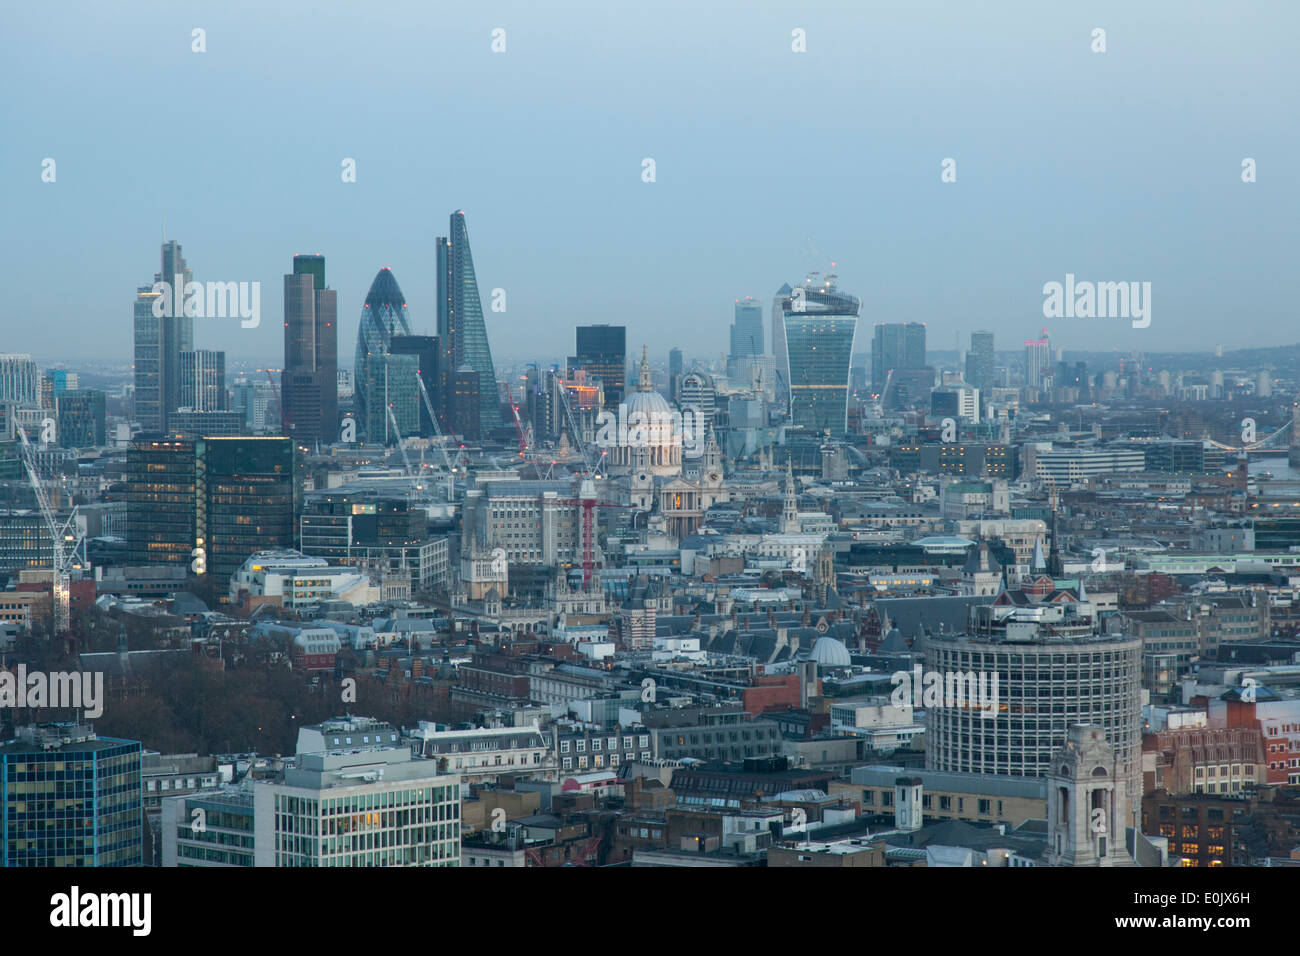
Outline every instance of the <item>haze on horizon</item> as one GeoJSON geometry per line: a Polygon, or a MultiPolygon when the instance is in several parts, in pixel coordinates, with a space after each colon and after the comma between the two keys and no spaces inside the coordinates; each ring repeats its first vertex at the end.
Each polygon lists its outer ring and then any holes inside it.
{"type": "Polygon", "coordinates": [[[241,357],[278,357],[282,348],[282,278],[296,253],[322,253],[339,300],[339,358],[348,366],[362,302],[379,267],[390,266],[407,299],[415,334],[434,332],[434,236],[446,234],[448,213],[464,209],[496,362],[569,354],[576,324],[626,324],[629,355],[646,343],[657,361],[674,345],[699,358],[725,352],[734,298],[755,295],[767,316],[775,288],[835,265],[840,287],[864,300],[855,351],[869,350],[871,322],[926,321],[932,349],[966,348],[971,329],[992,328],[1000,352],[1048,327],[1055,347],[1157,351],[1275,346],[1297,342],[1294,237],[1300,87],[1294,53],[1300,10],[1294,2],[1098,2],[1076,10],[1021,0],[986,6],[931,2],[721,3],[706,9],[678,0],[648,5],[504,2],[460,7],[412,1],[374,4],[137,1],[131,4],[14,5],[0,43],[10,73],[0,154],[5,350],[51,359],[131,359],[133,293],[157,271],[164,219],[199,281],[261,281],[261,326],[244,330],[237,319],[196,319],[195,344],[241,357]],[[1152,325],[1136,330],[1124,319],[1043,320],[1043,285],[1069,273],[1088,280],[1152,282],[1152,325]],[[488,311],[492,288],[507,290],[507,312],[488,311]],[[340,181],[342,159],[356,159],[357,182],[340,181]],[[192,28],[205,29],[207,52],[191,52],[192,28]],[[957,182],[939,181],[946,157],[957,160],[957,182]],[[1256,160],[1258,182],[1242,183],[1243,158],[1256,160]],[[57,182],[41,182],[43,158],[57,161],[57,182]],[[1093,28],[1106,29],[1106,53],[1091,52],[1093,28]],[[807,53],[791,52],[793,29],[806,30],[807,53]],[[490,50],[495,27],[506,29],[506,53],[490,50]],[[656,160],[656,182],[641,181],[644,157],[656,160]]]}

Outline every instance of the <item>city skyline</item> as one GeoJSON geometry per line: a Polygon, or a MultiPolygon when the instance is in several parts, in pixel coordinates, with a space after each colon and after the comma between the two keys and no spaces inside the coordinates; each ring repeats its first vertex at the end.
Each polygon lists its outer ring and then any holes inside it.
{"type": "MultiPolygon", "coordinates": [[[[316,55],[275,50],[234,11],[211,11],[206,53],[191,53],[188,21],[161,14],[130,31],[90,9],[58,34],[7,52],[16,69],[39,78],[74,54],[149,54],[149,70],[104,81],[87,115],[61,82],[45,83],[11,112],[28,150],[0,155],[12,235],[0,256],[15,313],[38,316],[13,348],[44,356],[127,355],[119,330],[124,306],[164,224],[206,279],[262,282],[266,314],[277,315],[284,258],[313,251],[329,256],[346,342],[374,271],[386,264],[406,280],[415,334],[432,334],[436,312],[431,242],[446,208],[473,215],[480,287],[507,291],[508,311],[484,314],[498,362],[530,356],[570,325],[606,321],[603,303],[637,289],[622,317],[631,341],[686,345],[698,355],[726,352],[731,300],[751,294],[766,303],[775,278],[834,268],[863,299],[864,321],[927,321],[938,343],[981,327],[1010,342],[1042,322],[1042,286],[1069,273],[1100,281],[1151,281],[1154,292],[1153,326],[1137,330],[1118,320],[1072,320],[1052,330],[1062,347],[1148,348],[1160,340],[1203,350],[1241,338],[1286,345],[1293,287],[1283,249],[1297,187],[1283,172],[1299,149],[1293,129],[1275,123],[1291,106],[1274,78],[1285,50],[1274,24],[1300,17],[1290,6],[1274,5],[1275,19],[1237,21],[1210,4],[1195,4],[1198,25],[1170,22],[1170,3],[1133,10],[1107,3],[1083,16],[1013,3],[994,11],[951,10],[942,19],[896,7],[871,15],[848,4],[792,15],[691,10],[691,42],[668,54],[671,16],[647,22],[641,43],[586,22],[576,8],[503,10],[507,52],[491,52],[490,26],[460,10],[441,13],[436,27],[449,46],[435,67],[394,66],[376,75],[316,75],[317,97],[341,103],[335,129],[283,130],[282,158],[229,163],[183,150],[159,165],[149,138],[120,137],[144,76],[163,77],[200,106],[211,140],[236,142],[263,129],[262,96],[292,96],[261,60],[339,55],[383,39],[406,51],[433,12],[400,4],[338,33],[288,3],[268,23],[292,22],[316,55]],[[74,222],[79,280],[61,303],[75,336],[53,332],[45,293],[74,222]],[[835,156],[743,148],[793,124],[813,135],[832,129],[847,140],[835,156]],[[613,124],[595,150],[573,148],[567,131],[632,110],[640,120],[613,124]],[[417,123],[439,107],[456,110],[460,135],[431,143],[417,123]],[[375,120],[409,129],[410,149],[387,153],[370,145],[375,120]],[[720,72],[709,100],[692,103],[675,71],[720,72]],[[866,119],[846,109],[807,111],[831,82],[847,102],[871,103],[866,119]],[[812,183],[825,183],[838,201],[789,206],[812,183]],[[116,142],[113,164],[89,160],[79,142],[116,142]],[[1106,53],[1090,51],[1090,30],[1110,18],[1106,53]],[[573,85],[596,68],[610,75],[599,91],[573,85]],[[1215,131],[1213,148],[1185,146],[1207,127],[1215,131]],[[1242,159],[1258,161],[1258,182],[1242,183],[1242,159]],[[807,53],[791,52],[794,26],[807,31],[807,53]],[[44,156],[58,163],[55,182],[40,181],[44,156]],[[356,183],[341,182],[340,163],[356,161],[356,183]],[[641,181],[644,158],[656,160],[655,182],[641,181]],[[62,127],[74,116],[87,128],[73,139],[62,127]],[[940,180],[948,158],[956,160],[956,182],[940,180]],[[997,113],[983,104],[993,90],[1003,94],[997,113]],[[237,72],[249,77],[228,87],[217,79],[237,72]],[[443,74],[465,81],[441,93],[443,74]],[[557,47],[578,58],[562,70],[557,47]],[[851,70],[865,48],[871,69],[851,70]]],[[[252,330],[204,319],[195,335],[236,358],[275,354],[273,322],[252,330]]],[[[32,32],[29,13],[15,10],[15,36],[32,32]]]]}
{"type": "Polygon", "coordinates": [[[932,903],[930,868],[970,871],[948,917],[980,919],[1006,894],[988,870],[1036,868],[1042,889],[1105,868],[1110,895],[1030,909],[1029,931],[1084,913],[1086,928],[1246,928],[1269,919],[1273,870],[1300,866],[1300,337],[1294,325],[1295,44],[1300,8],[1282,1],[968,5],[955,0],[632,6],[577,0],[450,7],[417,2],[102,6],[74,0],[69,11],[11,10],[0,51],[23,82],[6,102],[1,261],[8,310],[0,367],[0,867],[137,867],[135,874],[15,876],[19,923],[105,928],[192,938],[194,869],[294,868],[293,887],[259,908],[291,939],[335,867],[440,867],[487,887],[482,869],[608,870],[609,881],[782,880],[781,870],[871,869],[882,899],[932,903]],[[1185,868],[1231,868],[1262,891],[1174,891],[1185,868]]]}

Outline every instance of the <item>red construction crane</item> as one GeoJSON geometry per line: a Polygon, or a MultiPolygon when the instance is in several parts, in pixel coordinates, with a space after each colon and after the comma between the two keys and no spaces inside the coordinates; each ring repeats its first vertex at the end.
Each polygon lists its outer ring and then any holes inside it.
{"type": "Polygon", "coordinates": [[[505,387],[507,394],[508,401],[512,413],[514,425],[519,439],[519,457],[524,458],[528,458],[529,446],[521,421],[519,413],[518,406],[514,400],[513,394],[507,381],[505,387]]]}
{"type": "Polygon", "coordinates": [[[580,483],[579,498],[560,499],[558,503],[582,508],[582,522],[581,535],[584,591],[590,590],[594,569],[594,508],[610,508],[617,509],[631,507],[597,499],[593,480],[589,477],[584,477],[580,483]]]}

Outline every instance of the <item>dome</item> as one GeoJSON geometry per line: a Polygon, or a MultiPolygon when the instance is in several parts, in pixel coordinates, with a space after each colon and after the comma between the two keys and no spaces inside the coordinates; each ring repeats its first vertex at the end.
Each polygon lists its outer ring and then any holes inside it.
{"type": "Polygon", "coordinates": [[[628,420],[634,414],[639,413],[647,418],[647,421],[657,423],[671,419],[672,411],[668,403],[658,391],[643,391],[638,389],[625,398],[628,420]]]}
{"type": "Polygon", "coordinates": [[[827,636],[823,636],[816,641],[811,651],[811,659],[819,665],[829,667],[846,667],[851,665],[850,653],[843,643],[837,639],[827,636]]]}
{"type": "Polygon", "coordinates": [[[609,410],[602,412],[598,422],[596,444],[605,450],[607,472],[613,476],[648,473],[660,477],[675,476],[681,474],[682,438],[682,416],[654,389],[644,347],[637,388],[626,396],[616,415],[609,410]]]}

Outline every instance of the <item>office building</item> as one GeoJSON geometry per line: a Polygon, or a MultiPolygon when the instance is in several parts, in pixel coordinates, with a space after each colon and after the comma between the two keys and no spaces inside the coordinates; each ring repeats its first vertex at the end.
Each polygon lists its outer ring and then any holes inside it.
{"type": "Polygon", "coordinates": [[[992,711],[946,699],[943,706],[926,706],[926,765],[927,769],[1006,776],[1031,777],[1048,775],[1053,754],[1066,743],[1070,726],[1094,723],[1103,729],[1124,772],[1129,803],[1127,824],[1131,825],[1141,796],[1141,640],[1091,635],[1064,637],[1034,631],[1034,624],[1009,625],[1005,639],[986,636],[930,636],[925,639],[925,667],[932,673],[998,678],[992,711]]]}
{"type": "Polygon", "coordinates": [[[448,542],[446,536],[430,537],[427,512],[402,498],[392,498],[363,492],[339,491],[322,494],[307,501],[300,519],[299,549],[303,554],[324,558],[334,564],[360,566],[395,572],[406,571],[410,576],[412,589],[429,590],[446,586],[448,573],[448,542]]]}
{"type": "Polygon", "coordinates": [[[131,565],[172,564],[188,565],[195,574],[209,575],[216,593],[224,594],[231,576],[249,555],[269,548],[293,546],[297,491],[294,444],[289,438],[207,437],[191,440],[137,440],[127,451],[127,553],[131,565]]]}
{"type": "Polygon", "coordinates": [[[430,405],[436,410],[440,402],[438,365],[439,357],[439,344],[437,336],[408,336],[393,336],[390,345],[390,352],[394,355],[408,355],[416,357],[416,372],[430,401],[426,404],[422,395],[417,398],[419,427],[416,433],[422,437],[432,437],[435,433],[429,410],[430,405]]]}
{"type": "Polygon", "coordinates": [[[995,382],[995,374],[994,335],[991,331],[981,330],[970,333],[970,348],[966,355],[965,372],[965,381],[983,395],[988,395],[995,382]]]}
{"type": "Polygon", "coordinates": [[[48,525],[39,510],[22,509],[0,511],[0,573],[11,574],[26,569],[49,569],[52,565],[53,550],[48,525]]]}
{"type": "Polygon", "coordinates": [[[284,770],[282,779],[254,784],[254,854],[256,866],[458,866],[460,857],[460,775],[440,772],[436,761],[416,759],[394,728],[368,717],[334,719],[299,731],[298,766],[284,770]]]}
{"type": "Polygon", "coordinates": [[[1027,387],[1034,389],[1040,389],[1045,387],[1045,379],[1051,375],[1051,351],[1050,342],[1044,329],[1042,339],[1025,341],[1026,364],[1025,382],[1027,387]]]}
{"type": "Polygon", "coordinates": [[[728,378],[740,379],[739,372],[741,361],[746,358],[764,355],[764,336],[761,304],[752,297],[736,300],[734,310],[734,319],[730,329],[730,345],[727,368],[728,378]]]}
{"type": "Polygon", "coordinates": [[[106,445],[106,415],[105,392],[98,390],[74,390],[65,392],[58,397],[58,443],[67,448],[98,447],[106,445]]]}
{"type": "Polygon", "coordinates": [[[254,850],[255,839],[254,794],[250,784],[244,787],[223,789],[212,788],[191,794],[173,795],[160,800],[161,866],[166,867],[252,867],[256,865],[254,850]],[[199,819],[204,823],[201,828],[193,825],[199,819]]]}
{"type": "Polygon", "coordinates": [[[343,717],[299,729],[296,764],[270,779],[249,781],[237,788],[197,793],[162,801],[163,866],[345,867],[420,866],[460,866],[461,776],[440,771],[436,761],[416,758],[394,726],[366,717],[343,717]],[[196,809],[203,809],[205,826],[201,831],[189,825],[196,809]]]}
{"type": "Polygon", "coordinates": [[[229,437],[247,434],[244,411],[239,409],[212,411],[194,411],[187,408],[181,408],[171,413],[168,418],[167,438],[176,439],[191,439],[205,437],[229,437]]]}
{"type": "Polygon", "coordinates": [[[3,814],[3,838],[0,842],[0,865],[47,867],[122,867],[142,865],[143,817],[141,775],[141,742],[97,736],[90,727],[71,723],[49,723],[20,727],[16,738],[0,745],[0,810],[3,814]]]}
{"type": "Polygon", "coordinates": [[[284,367],[281,378],[282,422],[285,432],[302,445],[329,444],[338,440],[337,292],[326,286],[324,257],[319,255],[296,255],[293,261],[293,273],[284,275],[284,367]]]}
{"type": "Polygon", "coordinates": [[[576,367],[585,369],[591,377],[598,378],[602,381],[606,405],[614,409],[625,397],[627,356],[626,351],[626,330],[624,326],[601,325],[577,326],[576,333],[576,367]]]}
{"type": "Polygon", "coordinates": [[[77,373],[62,369],[49,369],[42,378],[50,383],[51,397],[56,400],[66,392],[77,390],[79,386],[79,377],[77,373]]]}
{"type": "Polygon", "coordinates": [[[1104,447],[1067,447],[1043,451],[1030,448],[1026,449],[1026,462],[1034,478],[1054,484],[1081,484],[1091,477],[1106,474],[1146,471],[1146,449],[1141,444],[1127,444],[1104,447]]]}
{"type": "Polygon", "coordinates": [[[40,407],[40,376],[36,364],[28,354],[0,354],[0,402],[10,402],[29,407],[40,407]]]}
{"type": "Polygon", "coordinates": [[[834,285],[835,276],[828,276],[821,286],[808,283],[781,303],[783,336],[787,351],[790,414],[793,424],[836,437],[842,437],[847,431],[847,402],[851,356],[861,303],[858,298],[838,291],[834,285]]]}
{"type": "Polygon", "coordinates": [[[438,338],[443,354],[441,365],[444,374],[443,393],[453,404],[444,416],[449,420],[455,417],[454,404],[456,397],[451,380],[465,364],[478,374],[480,433],[487,434],[502,424],[497,384],[463,210],[450,215],[449,238],[437,237],[438,338]]]}
{"type": "Polygon", "coordinates": [[[195,527],[198,489],[195,443],[191,440],[140,439],[130,445],[127,454],[125,502],[127,509],[127,562],[136,566],[166,564],[188,566],[196,543],[195,527]]]}
{"type": "Polygon", "coordinates": [[[451,390],[453,414],[451,420],[452,432],[463,440],[478,441],[481,436],[482,417],[479,406],[482,395],[478,373],[467,364],[457,369],[451,381],[451,390]]]}
{"type": "Polygon", "coordinates": [[[225,353],[221,351],[201,350],[188,350],[180,353],[180,392],[178,408],[184,408],[198,412],[223,411],[227,409],[227,402],[225,382],[225,353]]]}
{"type": "MultiPolygon", "coordinates": [[[[871,356],[872,368],[871,390],[874,395],[883,395],[891,371],[924,369],[926,365],[926,328],[925,323],[877,323],[874,328],[874,336],[871,356]]],[[[913,400],[925,397],[917,395],[913,400]]]]}
{"type": "Polygon", "coordinates": [[[197,477],[202,495],[196,523],[196,537],[205,541],[207,573],[211,575],[217,589],[224,590],[230,578],[249,555],[265,549],[293,546],[298,493],[295,471],[295,446],[291,439],[277,437],[229,437],[196,440],[197,477]]]}
{"type": "Polygon", "coordinates": [[[669,399],[675,403],[678,399],[679,380],[684,370],[684,358],[683,351],[679,348],[674,348],[669,351],[668,360],[669,392],[669,399]]]}
{"type": "Polygon", "coordinates": [[[135,414],[143,433],[162,434],[166,432],[168,415],[181,405],[181,353],[193,350],[193,317],[185,314],[184,289],[194,280],[182,254],[180,243],[169,241],[162,244],[160,271],[154,275],[154,283],[165,282],[171,287],[170,308],[160,305],[161,317],[153,315],[155,304],[161,296],[165,304],[168,297],[154,290],[154,284],[138,287],[134,309],[134,348],[135,414]]]}
{"type": "MultiPolygon", "coordinates": [[[[717,410],[717,389],[712,376],[698,368],[681,376],[678,386],[678,402],[681,409],[697,409],[704,427],[707,428],[715,422],[717,410]]],[[[648,382],[648,366],[645,371],[645,378],[648,382]]]]}
{"type": "Polygon", "coordinates": [[[386,267],[380,269],[371,286],[364,304],[359,328],[355,362],[355,402],[359,426],[368,442],[390,445],[402,438],[418,434],[420,399],[417,380],[419,360],[416,354],[393,354],[391,348],[393,337],[411,335],[404,296],[390,270],[386,267]]]}
{"type": "Polygon", "coordinates": [[[932,389],[930,393],[930,414],[937,418],[951,417],[956,421],[972,424],[978,424],[980,420],[980,392],[963,384],[932,389]]]}

